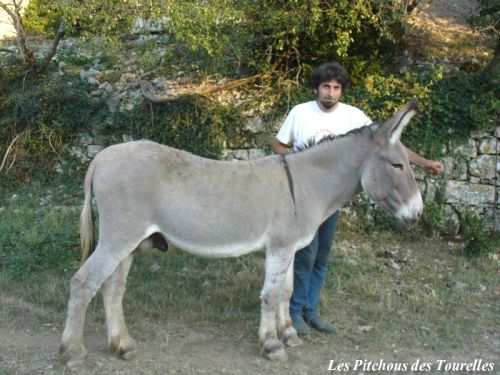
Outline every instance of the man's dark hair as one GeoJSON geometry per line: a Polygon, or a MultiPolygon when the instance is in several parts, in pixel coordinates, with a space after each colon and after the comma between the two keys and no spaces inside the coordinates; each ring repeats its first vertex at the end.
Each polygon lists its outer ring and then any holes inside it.
{"type": "Polygon", "coordinates": [[[343,91],[348,87],[349,83],[349,78],[347,70],[343,66],[336,62],[329,62],[321,65],[315,69],[311,75],[311,88],[318,89],[322,83],[330,81],[334,79],[338,81],[342,86],[343,91]]]}

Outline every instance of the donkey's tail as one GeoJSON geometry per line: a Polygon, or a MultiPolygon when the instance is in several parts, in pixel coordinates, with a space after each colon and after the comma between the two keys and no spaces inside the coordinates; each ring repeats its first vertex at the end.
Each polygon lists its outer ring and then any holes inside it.
{"type": "Polygon", "coordinates": [[[95,247],[94,228],[92,214],[92,184],[96,163],[94,159],[90,164],[85,177],[84,186],[84,203],[80,219],[80,232],[81,254],[81,259],[82,263],[86,260],[95,247]]]}

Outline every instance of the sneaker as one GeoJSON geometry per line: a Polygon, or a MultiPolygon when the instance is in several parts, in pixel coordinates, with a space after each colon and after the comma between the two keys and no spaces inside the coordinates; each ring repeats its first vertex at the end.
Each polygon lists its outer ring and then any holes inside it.
{"type": "Polygon", "coordinates": [[[292,316],[292,324],[293,326],[296,330],[298,335],[304,336],[305,335],[309,335],[310,333],[310,329],[308,325],[306,323],[301,315],[296,315],[292,316]]]}
{"type": "Polygon", "coordinates": [[[321,332],[328,334],[332,334],[336,332],[335,326],[324,321],[318,316],[317,316],[310,319],[307,319],[307,324],[308,324],[315,329],[321,332]]]}

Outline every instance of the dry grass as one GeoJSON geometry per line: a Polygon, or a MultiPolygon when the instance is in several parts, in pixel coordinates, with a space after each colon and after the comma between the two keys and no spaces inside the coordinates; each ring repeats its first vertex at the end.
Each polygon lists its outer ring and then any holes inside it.
{"type": "Polygon", "coordinates": [[[436,63],[448,63],[466,69],[477,70],[484,66],[491,60],[495,41],[483,31],[472,28],[467,21],[477,11],[475,2],[466,0],[453,1],[449,0],[440,1],[422,1],[418,8],[413,12],[409,19],[410,32],[405,41],[409,55],[415,60],[436,63]]]}

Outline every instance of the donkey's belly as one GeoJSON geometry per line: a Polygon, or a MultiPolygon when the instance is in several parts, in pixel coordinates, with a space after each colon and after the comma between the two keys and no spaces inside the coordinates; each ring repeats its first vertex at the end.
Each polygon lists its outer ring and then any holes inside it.
{"type": "Polygon", "coordinates": [[[229,235],[226,241],[200,241],[187,238],[181,238],[166,234],[167,241],[174,246],[191,254],[206,257],[222,258],[223,257],[236,257],[266,248],[267,236],[263,236],[252,240],[248,239],[242,239],[238,241],[229,235]]]}

